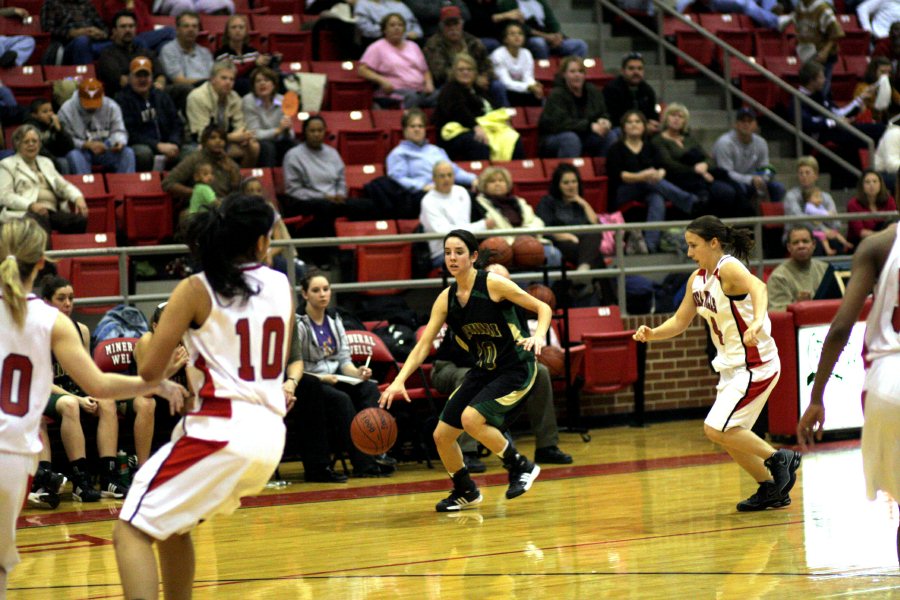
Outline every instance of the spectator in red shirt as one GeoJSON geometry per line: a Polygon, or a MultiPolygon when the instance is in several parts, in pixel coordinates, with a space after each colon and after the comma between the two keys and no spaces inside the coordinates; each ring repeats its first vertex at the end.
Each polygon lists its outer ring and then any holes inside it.
{"type": "MultiPolygon", "coordinates": [[[[848,202],[847,213],[861,213],[891,211],[897,212],[896,204],[879,173],[871,169],[867,169],[863,173],[858,183],[856,195],[848,202]]],[[[862,220],[848,221],[848,241],[856,246],[865,238],[883,229],[890,223],[886,220],[873,218],[862,220]]]]}

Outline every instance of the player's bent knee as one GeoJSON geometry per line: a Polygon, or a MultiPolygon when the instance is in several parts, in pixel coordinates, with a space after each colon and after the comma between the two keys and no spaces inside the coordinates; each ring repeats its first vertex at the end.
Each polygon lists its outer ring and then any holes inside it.
{"type": "Polygon", "coordinates": [[[77,398],[70,396],[62,396],[57,400],[56,407],[57,413],[64,418],[70,418],[79,419],[79,404],[77,398]]]}
{"type": "Polygon", "coordinates": [[[155,399],[151,397],[139,396],[134,399],[133,404],[134,411],[139,414],[153,414],[155,411],[156,403],[155,399]]]}
{"type": "Polygon", "coordinates": [[[716,429],[704,423],[704,433],[708,439],[716,443],[721,443],[724,436],[723,432],[716,429]]]}

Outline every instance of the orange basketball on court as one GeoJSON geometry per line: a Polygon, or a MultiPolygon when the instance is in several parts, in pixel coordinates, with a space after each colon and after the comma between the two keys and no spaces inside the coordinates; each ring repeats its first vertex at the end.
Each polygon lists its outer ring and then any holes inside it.
{"type": "Polygon", "coordinates": [[[490,256],[488,259],[488,264],[498,263],[504,266],[508,267],[512,265],[513,257],[513,250],[505,239],[498,236],[493,236],[482,241],[479,247],[479,252],[490,251],[490,256]]]}
{"type": "Polygon", "coordinates": [[[538,267],[543,265],[545,261],[543,246],[534,236],[517,236],[512,247],[515,264],[520,267],[538,267]]]}
{"type": "Polygon", "coordinates": [[[565,372],[565,351],[559,347],[553,346],[546,346],[541,350],[541,354],[537,357],[539,362],[545,365],[550,372],[551,376],[558,377],[564,376],[565,372]]]}
{"type": "Polygon", "coordinates": [[[378,408],[368,408],[357,413],[351,424],[351,436],[353,443],[361,452],[375,456],[386,453],[396,442],[397,434],[397,424],[392,415],[385,410],[378,408]]]}
{"type": "Polygon", "coordinates": [[[551,288],[542,284],[533,284],[527,287],[527,293],[550,306],[551,310],[555,310],[556,306],[556,298],[554,293],[551,288]]]}

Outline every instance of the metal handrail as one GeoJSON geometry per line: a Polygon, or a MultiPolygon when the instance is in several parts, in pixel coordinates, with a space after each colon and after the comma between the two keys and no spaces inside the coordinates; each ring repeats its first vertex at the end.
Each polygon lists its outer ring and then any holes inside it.
{"type": "MultiPolygon", "coordinates": [[[[624,236],[626,232],[636,230],[663,230],[686,227],[691,221],[642,222],[602,225],[590,225],[555,227],[528,230],[528,234],[572,233],[576,234],[614,232],[616,236],[616,263],[612,268],[565,272],[565,278],[573,280],[584,280],[616,278],[618,282],[618,302],[622,314],[627,316],[625,292],[626,276],[672,272],[688,272],[694,270],[695,266],[686,262],[637,267],[624,265],[624,236]]],[[[127,259],[131,256],[143,256],[188,253],[187,245],[172,244],[156,246],[120,247],[50,251],[46,254],[53,259],[98,256],[117,256],[120,270],[120,295],[75,299],[76,306],[137,302],[154,302],[168,299],[170,293],[128,294],[127,259]]],[[[331,238],[305,238],[272,241],[272,247],[325,247],[349,244],[369,244],[428,241],[444,238],[444,233],[409,234],[331,238]]],[[[348,283],[332,283],[334,292],[354,292],[378,289],[402,288],[407,289],[427,289],[441,287],[445,281],[440,278],[348,283]]],[[[811,221],[810,215],[771,217],[753,217],[722,220],[729,225],[752,226],[755,240],[761,240],[764,226],[770,224],[786,224],[811,221]]],[[[897,212],[870,212],[866,213],[844,213],[828,216],[829,221],[848,221],[870,219],[899,220],[900,216],[897,212]]],[[[761,244],[757,242],[751,263],[761,277],[766,266],[780,264],[780,259],[763,259],[761,244]]],[[[477,233],[477,237],[507,236],[522,235],[522,229],[496,229],[477,233]]],[[[542,271],[514,273],[511,278],[516,281],[530,281],[544,277],[542,271]]],[[[293,268],[288,268],[288,276],[295,291],[298,290],[293,268]]],[[[847,261],[847,256],[825,257],[828,261],[847,261]]]]}
{"type": "MultiPolygon", "coordinates": [[[[609,0],[596,0],[598,20],[602,22],[602,12],[605,7],[624,20],[630,25],[658,44],[661,66],[665,65],[663,49],[670,51],[690,64],[705,76],[727,89],[726,110],[732,111],[732,94],[736,94],[746,103],[788,132],[794,134],[796,154],[802,155],[802,141],[808,144],[858,178],[862,173],[859,169],[809,135],[802,131],[801,103],[827,118],[834,120],[836,125],[866,144],[870,154],[874,155],[874,140],[845,122],[838,116],[803,94],[736,49],[658,0],[652,0],[656,8],[657,32],[653,31],[609,0]],[[724,51],[726,55],[735,57],[784,91],[791,95],[794,109],[794,124],[790,123],[745,93],[730,81],[730,60],[723,61],[724,77],[719,75],[666,40],[663,35],[663,13],[673,16],[724,51]]],[[[660,95],[664,94],[666,77],[663,69],[660,95]]]]}

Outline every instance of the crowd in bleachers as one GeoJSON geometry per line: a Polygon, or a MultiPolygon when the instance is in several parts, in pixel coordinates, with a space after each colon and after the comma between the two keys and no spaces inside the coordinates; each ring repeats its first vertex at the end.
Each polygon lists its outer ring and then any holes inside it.
{"type": "MultiPolygon", "coordinates": [[[[5,215],[32,212],[58,232],[115,232],[124,243],[156,243],[174,235],[179,215],[238,190],[242,178],[253,172],[299,236],[334,236],[336,220],[418,219],[438,161],[453,160],[454,178],[474,196],[476,172],[495,164],[510,172],[508,194],[534,207],[550,189],[557,159],[576,164],[594,214],[621,211],[628,220],[659,221],[709,212],[724,217],[760,214],[760,202],[780,202],[786,190],[775,178],[754,110],[739,111],[733,129],[708,148],[691,134],[689,105],[662,102],[644,76],[644,59],[638,52],[624,56],[618,75],[607,74],[601,57],[589,58],[585,42],[568,38],[545,0],[512,0],[428,3],[393,0],[356,0],[347,14],[335,2],[288,0],[168,2],[151,8],[139,1],[128,11],[114,1],[62,0],[1,8],[0,96],[8,156],[0,170],[5,215]],[[148,224],[137,217],[160,207],[172,222],[148,224]],[[110,188],[111,175],[127,175],[140,184],[110,188]],[[35,134],[13,136],[20,122],[35,127],[35,134]],[[319,26],[330,21],[348,22],[355,30],[319,26]],[[411,127],[401,111],[420,108],[411,127]],[[37,133],[39,149],[24,148],[37,133]],[[329,60],[351,54],[352,61],[329,60]]],[[[828,147],[861,150],[842,154],[849,162],[873,167],[892,189],[900,159],[896,128],[888,123],[900,110],[897,74],[900,30],[892,3],[862,2],[855,15],[821,0],[798,0],[795,4],[682,2],[686,16],[766,66],[840,118],[832,120],[801,103],[803,129],[828,147]],[[878,145],[873,157],[865,151],[867,137],[878,145]]],[[[664,29],[685,52],[712,66],[723,60],[712,44],[670,16],[664,29]]],[[[779,90],[733,61],[731,74],[746,92],[770,108],[793,108],[779,90]]],[[[628,249],[657,251],[660,233],[649,230],[628,249]]],[[[828,160],[818,157],[834,184],[856,185],[828,160]]]]}

